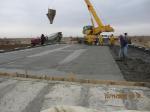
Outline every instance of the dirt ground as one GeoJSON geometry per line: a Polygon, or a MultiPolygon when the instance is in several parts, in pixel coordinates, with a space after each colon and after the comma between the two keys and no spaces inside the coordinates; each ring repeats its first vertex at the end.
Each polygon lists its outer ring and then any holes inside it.
{"type": "Polygon", "coordinates": [[[127,63],[125,63],[122,61],[118,61],[119,46],[114,46],[114,48],[110,48],[112,54],[114,58],[115,58],[118,65],[125,79],[125,80],[129,81],[142,82],[150,82],[150,54],[147,53],[138,49],[129,47],[128,52],[128,58],[127,63]]]}
{"type": "Polygon", "coordinates": [[[140,46],[150,48],[150,36],[133,36],[132,38],[131,36],[132,43],[134,43],[140,46]]]}
{"type": "Polygon", "coordinates": [[[17,44],[13,45],[0,45],[0,50],[3,50],[8,51],[12,50],[16,48],[23,48],[29,46],[31,44],[17,44]]]}

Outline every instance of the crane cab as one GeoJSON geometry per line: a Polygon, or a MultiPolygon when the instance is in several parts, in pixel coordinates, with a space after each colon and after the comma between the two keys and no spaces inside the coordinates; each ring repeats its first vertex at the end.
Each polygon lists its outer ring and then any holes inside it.
{"type": "Polygon", "coordinates": [[[94,27],[91,25],[87,25],[89,26],[84,26],[83,29],[83,34],[84,34],[88,35],[92,33],[94,27]]]}

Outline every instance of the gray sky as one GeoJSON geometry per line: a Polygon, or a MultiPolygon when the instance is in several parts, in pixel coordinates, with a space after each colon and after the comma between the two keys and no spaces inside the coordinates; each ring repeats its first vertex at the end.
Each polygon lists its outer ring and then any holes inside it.
{"type": "MultiPolygon", "coordinates": [[[[46,34],[50,34],[55,32],[62,31],[65,36],[82,36],[82,30],[83,26],[91,24],[90,19],[89,13],[86,6],[84,2],[84,0],[0,0],[0,37],[32,37],[40,35],[42,33],[46,34]],[[46,15],[48,8],[52,8],[57,9],[57,14],[53,25],[50,25],[46,15]]],[[[111,24],[114,28],[117,35],[124,32],[128,32],[131,35],[150,35],[150,0],[91,0],[92,4],[93,3],[98,14],[101,18],[104,24],[111,24]]]]}

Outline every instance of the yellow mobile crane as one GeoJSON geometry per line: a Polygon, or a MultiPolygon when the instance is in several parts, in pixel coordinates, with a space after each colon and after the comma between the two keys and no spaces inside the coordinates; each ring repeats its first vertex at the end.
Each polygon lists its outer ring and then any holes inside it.
{"type": "MultiPolygon", "coordinates": [[[[103,25],[102,21],[101,21],[96,12],[90,1],[91,0],[84,0],[87,5],[89,11],[91,16],[93,17],[91,17],[92,23],[92,25],[84,26],[83,29],[83,33],[85,37],[85,42],[89,44],[93,42],[93,39],[99,36],[101,36],[99,35],[103,32],[112,32],[115,30],[109,25],[103,25]],[[97,25],[98,26],[95,26],[94,21],[95,20],[95,21],[97,25]],[[93,19],[94,17],[94,20],[93,19]]],[[[49,9],[48,12],[47,17],[49,18],[51,25],[53,22],[53,20],[56,14],[56,11],[52,9],[49,9]]]]}
{"type": "Polygon", "coordinates": [[[109,25],[103,25],[102,21],[101,21],[96,12],[90,1],[91,0],[84,0],[87,5],[88,9],[90,13],[90,15],[92,15],[91,19],[92,23],[91,27],[90,25],[88,26],[84,26],[83,29],[83,33],[85,36],[85,40],[88,44],[92,43],[94,38],[98,37],[102,32],[112,32],[115,30],[109,25]],[[93,19],[93,17],[97,25],[97,28],[94,23],[93,19]]]}

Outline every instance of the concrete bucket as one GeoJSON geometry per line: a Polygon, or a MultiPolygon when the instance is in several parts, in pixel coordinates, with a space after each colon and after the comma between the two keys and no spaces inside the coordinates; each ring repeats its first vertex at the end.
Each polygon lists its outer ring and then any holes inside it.
{"type": "Polygon", "coordinates": [[[56,14],[56,10],[52,9],[48,9],[48,13],[46,14],[50,22],[50,24],[53,24],[53,20],[54,20],[56,14]]]}

